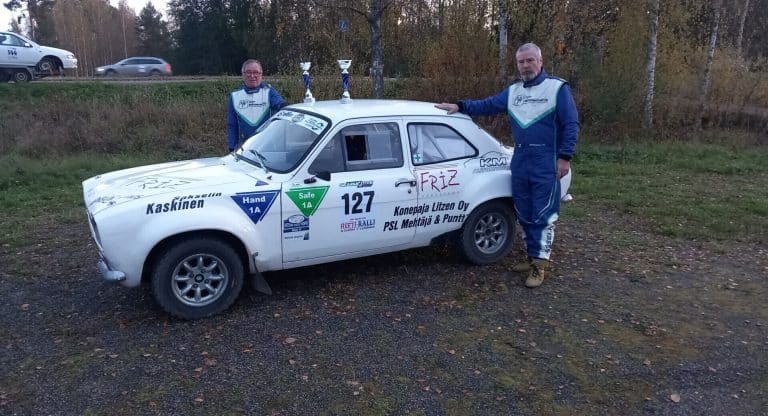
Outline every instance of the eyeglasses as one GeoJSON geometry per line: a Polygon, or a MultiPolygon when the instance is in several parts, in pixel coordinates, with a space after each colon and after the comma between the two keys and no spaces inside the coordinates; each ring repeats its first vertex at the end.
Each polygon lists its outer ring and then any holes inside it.
{"type": "Polygon", "coordinates": [[[255,76],[262,75],[262,71],[246,71],[242,73],[247,76],[255,76]]]}

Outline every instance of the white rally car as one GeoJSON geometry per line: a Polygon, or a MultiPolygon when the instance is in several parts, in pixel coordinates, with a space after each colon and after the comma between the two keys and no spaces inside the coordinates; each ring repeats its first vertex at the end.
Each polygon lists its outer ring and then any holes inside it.
{"type": "Polygon", "coordinates": [[[454,241],[471,263],[488,264],[505,257],[513,242],[515,219],[512,207],[510,165],[512,151],[475,124],[466,114],[447,115],[430,103],[408,101],[359,99],[347,104],[334,101],[290,105],[271,118],[249,141],[228,156],[139,167],[96,176],[82,182],[91,230],[101,256],[99,267],[104,278],[131,287],[150,281],[156,301],[170,314],[187,319],[202,318],[229,308],[238,295],[248,275],[259,290],[271,293],[261,273],[425,246],[437,241],[454,241]]]}

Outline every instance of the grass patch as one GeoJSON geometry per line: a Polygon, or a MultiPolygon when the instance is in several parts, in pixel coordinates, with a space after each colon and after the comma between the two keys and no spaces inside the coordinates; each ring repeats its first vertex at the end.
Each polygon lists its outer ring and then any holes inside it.
{"type": "Polygon", "coordinates": [[[31,244],[29,230],[39,229],[50,223],[74,223],[85,219],[81,182],[85,179],[109,171],[161,161],[160,156],[104,156],[86,155],[74,156],[53,160],[30,159],[16,155],[2,155],[0,159],[0,211],[4,217],[0,227],[0,235],[4,236],[1,244],[15,247],[31,244]]]}
{"type": "Polygon", "coordinates": [[[684,239],[707,240],[736,240],[756,242],[763,241],[768,232],[768,167],[763,162],[768,156],[768,149],[756,148],[740,148],[690,143],[635,143],[619,145],[581,145],[574,166],[576,173],[571,191],[579,197],[608,206],[620,212],[645,219],[658,234],[684,239]]]}

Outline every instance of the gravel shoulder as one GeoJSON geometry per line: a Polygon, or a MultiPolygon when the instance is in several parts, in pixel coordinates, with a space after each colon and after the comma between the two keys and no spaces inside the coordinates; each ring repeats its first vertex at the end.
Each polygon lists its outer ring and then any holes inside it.
{"type": "Polygon", "coordinates": [[[101,282],[95,269],[96,255],[85,224],[48,224],[33,231],[35,244],[22,248],[0,247],[0,291],[6,298],[0,308],[0,414],[115,415],[157,414],[362,415],[549,415],[640,414],[667,415],[718,414],[767,415],[768,403],[768,248],[765,244],[719,243],[672,240],[649,233],[642,223],[595,207],[585,207],[585,216],[560,220],[555,252],[556,275],[535,291],[524,288],[521,276],[507,271],[516,258],[488,267],[470,266],[450,247],[435,247],[268,274],[274,296],[245,292],[231,309],[206,321],[187,322],[169,318],[154,303],[148,289],[126,289],[101,282]]]}

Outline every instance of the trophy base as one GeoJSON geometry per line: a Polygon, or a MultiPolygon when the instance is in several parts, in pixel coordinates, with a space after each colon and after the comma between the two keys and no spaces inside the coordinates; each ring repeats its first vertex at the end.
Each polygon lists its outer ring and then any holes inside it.
{"type": "Polygon", "coordinates": [[[343,95],[342,95],[340,99],[340,103],[345,104],[351,103],[352,101],[352,100],[348,92],[345,91],[343,95]]]}

